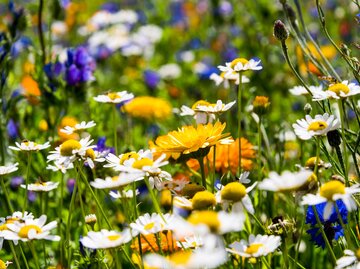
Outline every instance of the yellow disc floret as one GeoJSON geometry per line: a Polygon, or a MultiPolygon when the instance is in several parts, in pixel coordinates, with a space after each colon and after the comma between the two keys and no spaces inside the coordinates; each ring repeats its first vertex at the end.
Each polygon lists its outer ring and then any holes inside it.
{"type": "Polygon", "coordinates": [[[40,227],[36,225],[30,224],[31,225],[26,225],[22,227],[21,228],[19,232],[18,231],[18,235],[22,238],[28,238],[28,234],[30,230],[35,230],[37,235],[38,234],[42,232],[42,231],[40,227]]]}
{"type": "Polygon", "coordinates": [[[119,94],[112,92],[108,93],[107,95],[111,100],[115,100],[116,99],[121,98],[121,96],[119,94]]]}
{"type": "Polygon", "coordinates": [[[327,124],[326,122],[322,121],[315,121],[310,124],[309,125],[307,129],[309,131],[318,131],[326,129],[328,125],[327,124]]]}
{"type": "Polygon", "coordinates": [[[95,159],[95,154],[94,150],[90,148],[91,149],[87,149],[86,152],[85,157],[90,158],[93,160],[95,159]]]}
{"type": "Polygon", "coordinates": [[[188,219],[189,222],[196,225],[200,224],[204,224],[207,225],[212,232],[218,232],[221,224],[218,218],[218,216],[216,212],[212,211],[195,211],[197,212],[193,212],[188,219]]]}
{"type": "Polygon", "coordinates": [[[228,184],[221,190],[221,197],[222,199],[231,201],[236,202],[242,200],[246,195],[246,189],[244,185],[239,182],[232,182],[228,184]]]}
{"type": "Polygon", "coordinates": [[[248,254],[252,255],[258,252],[259,248],[265,245],[261,244],[262,243],[253,243],[255,244],[250,244],[252,245],[248,246],[245,252],[248,254]]]}
{"type": "Polygon", "coordinates": [[[115,241],[121,238],[121,236],[119,235],[108,235],[107,238],[111,241],[115,241]]]}
{"type": "Polygon", "coordinates": [[[72,139],[65,141],[60,147],[60,154],[63,156],[71,156],[73,151],[74,150],[78,150],[82,147],[79,141],[72,139]]]}
{"type": "Polygon", "coordinates": [[[132,167],[137,169],[141,169],[145,166],[152,166],[154,164],[153,160],[152,160],[148,158],[143,158],[139,160],[137,160],[133,163],[132,167]]]}
{"type": "Polygon", "coordinates": [[[200,100],[196,102],[195,102],[192,107],[193,110],[196,110],[198,106],[208,106],[212,105],[208,102],[204,100],[200,100]]]}
{"type": "Polygon", "coordinates": [[[328,200],[332,200],[333,199],[333,195],[338,194],[345,194],[345,185],[339,181],[335,180],[333,180],[323,184],[320,188],[320,195],[324,197],[328,200]]]}
{"type": "Polygon", "coordinates": [[[339,96],[341,92],[346,93],[344,94],[348,94],[350,91],[349,87],[347,85],[340,83],[335,83],[337,84],[333,84],[329,86],[328,90],[333,92],[337,95],[339,96]]]}
{"type": "Polygon", "coordinates": [[[183,265],[187,263],[191,256],[192,251],[179,251],[174,253],[170,256],[168,258],[171,262],[177,265],[183,265]]]}
{"type": "Polygon", "coordinates": [[[122,166],[123,165],[125,161],[130,159],[133,158],[136,160],[140,157],[139,156],[136,152],[132,151],[134,152],[130,152],[122,154],[122,155],[119,162],[122,166]]]}
{"type": "Polygon", "coordinates": [[[231,62],[230,67],[233,68],[239,63],[243,64],[244,65],[248,63],[248,60],[244,58],[237,58],[235,59],[231,62]]]}
{"type": "Polygon", "coordinates": [[[0,269],[6,269],[7,267],[6,263],[0,259],[0,269]]]}
{"type": "Polygon", "coordinates": [[[192,200],[192,203],[193,209],[198,210],[205,209],[211,206],[214,206],[216,203],[215,195],[208,191],[200,191],[195,194],[192,200]]]}

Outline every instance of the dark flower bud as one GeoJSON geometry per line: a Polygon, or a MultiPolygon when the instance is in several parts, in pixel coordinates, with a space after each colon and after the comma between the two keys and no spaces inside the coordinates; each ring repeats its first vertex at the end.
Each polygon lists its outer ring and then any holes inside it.
{"type": "Polygon", "coordinates": [[[274,27],[273,34],[278,40],[282,42],[286,40],[288,38],[289,34],[288,30],[286,28],[284,23],[280,20],[276,20],[274,24],[274,27]]]}
{"type": "Polygon", "coordinates": [[[330,146],[335,147],[339,146],[341,143],[341,136],[338,130],[332,130],[334,131],[329,131],[327,134],[327,138],[330,145],[330,146]]]}
{"type": "Polygon", "coordinates": [[[285,11],[287,15],[287,16],[293,25],[295,23],[296,19],[296,14],[294,10],[290,5],[286,4],[284,6],[285,11]]]}

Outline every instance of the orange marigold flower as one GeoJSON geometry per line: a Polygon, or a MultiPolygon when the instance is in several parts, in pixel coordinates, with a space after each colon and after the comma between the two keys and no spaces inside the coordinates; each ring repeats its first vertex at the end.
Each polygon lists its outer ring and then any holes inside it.
{"type": "MultiPolygon", "coordinates": [[[[173,236],[172,232],[170,231],[162,231],[164,232],[159,232],[158,235],[155,234],[143,235],[141,235],[141,245],[142,253],[149,252],[158,252],[160,248],[159,249],[159,245],[160,243],[161,250],[165,252],[172,252],[178,250],[179,248],[176,243],[176,239],[173,236]],[[157,239],[157,235],[159,238],[160,239],[157,239]]],[[[134,242],[131,246],[131,248],[136,250],[139,251],[139,245],[138,240],[134,240],[134,242]]]]}
{"type": "MultiPolygon", "coordinates": [[[[239,153],[238,148],[239,138],[235,142],[229,145],[216,145],[215,168],[217,172],[225,173],[228,171],[235,175],[237,172],[239,164],[239,153]]],[[[251,159],[255,158],[255,151],[252,144],[245,138],[241,138],[241,165],[243,170],[250,171],[252,168],[253,163],[251,159]]],[[[192,159],[187,162],[187,164],[191,169],[197,170],[200,168],[197,160],[192,159]]],[[[213,147],[209,153],[207,157],[203,161],[209,161],[210,167],[213,167],[213,147]]],[[[205,169],[207,166],[205,164],[205,169]]]]}
{"type": "Polygon", "coordinates": [[[71,139],[79,140],[79,135],[76,133],[71,134],[69,135],[60,131],[62,129],[66,126],[75,127],[75,125],[79,123],[75,117],[68,116],[64,116],[66,117],[63,117],[58,128],[58,134],[61,140],[63,141],[71,139]]]}
{"type": "Polygon", "coordinates": [[[200,124],[195,127],[193,126],[183,126],[176,131],[172,131],[165,135],[158,137],[155,142],[150,144],[151,148],[158,154],[164,153],[176,160],[183,155],[189,155],[184,157],[196,157],[205,156],[201,150],[208,150],[212,145],[229,144],[234,142],[229,133],[222,133],[226,125],[225,123],[216,122],[214,125],[210,123],[205,125],[200,124]]]}

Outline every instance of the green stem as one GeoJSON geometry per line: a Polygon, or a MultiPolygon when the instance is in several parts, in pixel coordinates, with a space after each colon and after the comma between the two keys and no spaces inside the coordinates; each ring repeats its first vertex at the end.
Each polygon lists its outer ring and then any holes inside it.
{"type": "Polygon", "coordinates": [[[213,170],[212,181],[211,185],[212,183],[211,190],[213,194],[215,191],[215,187],[216,171],[216,145],[214,145],[213,148],[213,170]]]}
{"type": "Polygon", "coordinates": [[[323,238],[328,249],[331,257],[334,264],[336,263],[336,257],[331,246],[329,241],[324,230],[323,225],[320,220],[316,207],[313,204],[312,208],[315,215],[316,219],[317,222],[323,238]]]}
{"type": "Polygon", "coordinates": [[[61,239],[60,250],[60,264],[63,265],[64,246],[63,244],[64,240],[63,241],[62,225],[63,222],[62,217],[63,206],[64,188],[64,174],[61,174],[60,189],[60,196],[58,218],[59,218],[58,233],[62,240],[61,239]]]}
{"type": "Polygon", "coordinates": [[[73,208],[74,206],[77,188],[77,183],[75,182],[74,188],[72,194],[69,208],[69,212],[67,225],[66,230],[66,242],[64,242],[65,245],[65,243],[69,244],[65,247],[68,249],[68,254],[67,259],[68,265],[70,268],[71,262],[71,236],[70,229],[71,231],[72,214],[74,210],[73,208]]]}
{"type": "Polygon", "coordinates": [[[314,174],[316,175],[317,179],[319,179],[318,170],[319,170],[318,168],[320,160],[320,140],[321,138],[319,137],[314,138],[316,139],[316,156],[315,163],[314,174]]]}
{"type": "Polygon", "coordinates": [[[23,214],[26,211],[28,199],[28,192],[29,178],[30,174],[31,160],[32,155],[30,151],[28,153],[27,151],[28,157],[27,170],[26,174],[25,183],[26,184],[25,197],[23,208],[23,214]]]}
{"type": "MultiPolygon", "coordinates": [[[[19,244],[19,246],[22,258],[24,261],[26,269],[29,269],[29,264],[28,266],[27,258],[24,253],[22,246],[19,244]]],[[[11,243],[13,243],[12,241],[11,243]]]]}
{"type": "Polygon", "coordinates": [[[241,160],[242,155],[241,154],[241,142],[242,130],[241,123],[242,117],[241,119],[242,113],[242,72],[239,72],[239,76],[238,95],[238,101],[237,99],[238,105],[238,140],[239,138],[238,149],[239,154],[238,159],[238,168],[239,178],[240,176],[242,171],[241,160]]]}
{"type": "Polygon", "coordinates": [[[32,255],[34,259],[36,267],[36,268],[40,269],[40,267],[37,254],[32,241],[30,241],[29,240],[28,245],[32,253],[32,255]]]}
{"type": "Polygon", "coordinates": [[[348,158],[347,153],[346,141],[345,130],[345,119],[344,110],[343,101],[344,100],[340,99],[338,101],[340,115],[341,127],[342,141],[343,151],[344,169],[344,175],[346,186],[349,186],[348,172],[347,163],[348,158]]]}
{"type": "Polygon", "coordinates": [[[17,269],[21,269],[19,260],[18,259],[14,246],[14,243],[11,241],[9,241],[10,248],[12,253],[13,257],[14,258],[17,269]]]}
{"type": "Polygon", "coordinates": [[[258,161],[258,180],[260,183],[262,175],[261,162],[262,164],[261,157],[262,157],[261,152],[262,141],[261,128],[261,122],[262,120],[261,115],[257,115],[259,116],[258,127],[258,161]]]}
{"type": "Polygon", "coordinates": [[[156,211],[160,216],[164,222],[166,222],[161,211],[161,209],[159,205],[158,200],[153,190],[150,185],[148,177],[145,177],[144,181],[146,185],[148,190],[153,203],[156,211]]]}
{"type": "Polygon", "coordinates": [[[197,159],[199,163],[201,171],[201,176],[202,184],[205,189],[207,189],[206,179],[205,170],[203,157],[201,157],[197,159]]]}
{"type": "Polygon", "coordinates": [[[303,220],[301,225],[299,238],[298,239],[298,243],[296,244],[295,255],[294,265],[297,265],[298,261],[299,247],[300,249],[301,239],[302,237],[305,224],[305,220],[303,220]]]}
{"type": "Polygon", "coordinates": [[[0,176],[1,187],[2,187],[6,201],[10,215],[11,214],[13,213],[13,210],[7,189],[4,181],[4,177],[2,176],[0,176]]]}
{"type": "Polygon", "coordinates": [[[39,0],[38,18],[38,31],[40,43],[42,54],[42,64],[45,65],[46,61],[46,54],[44,38],[42,27],[42,18],[43,4],[43,0],[39,0]]]}
{"type": "Polygon", "coordinates": [[[118,152],[117,141],[117,132],[116,115],[116,106],[117,105],[113,104],[112,112],[113,116],[113,121],[114,127],[113,125],[114,144],[115,150],[116,156],[118,152]]]}

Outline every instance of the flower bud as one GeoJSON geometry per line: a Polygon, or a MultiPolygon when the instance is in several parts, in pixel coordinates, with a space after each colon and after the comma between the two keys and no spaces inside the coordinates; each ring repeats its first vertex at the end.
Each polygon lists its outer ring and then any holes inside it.
{"type": "Polygon", "coordinates": [[[308,116],[310,114],[312,110],[312,107],[309,103],[306,103],[305,107],[304,105],[304,111],[308,116]]]}
{"type": "Polygon", "coordinates": [[[336,147],[340,145],[341,143],[341,136],[338,130],[332,130],[327,133],[327,138],[329,143],[331,147],[336,147]]]}
{"type": "Polygon", "coordinates": [[[286,28],[284,23],[280,20],[276,20],[274,24],[274,27],[273,34],[279,41],[283,42],[288,38],[289,34],[288,30],[286,28]]]}

